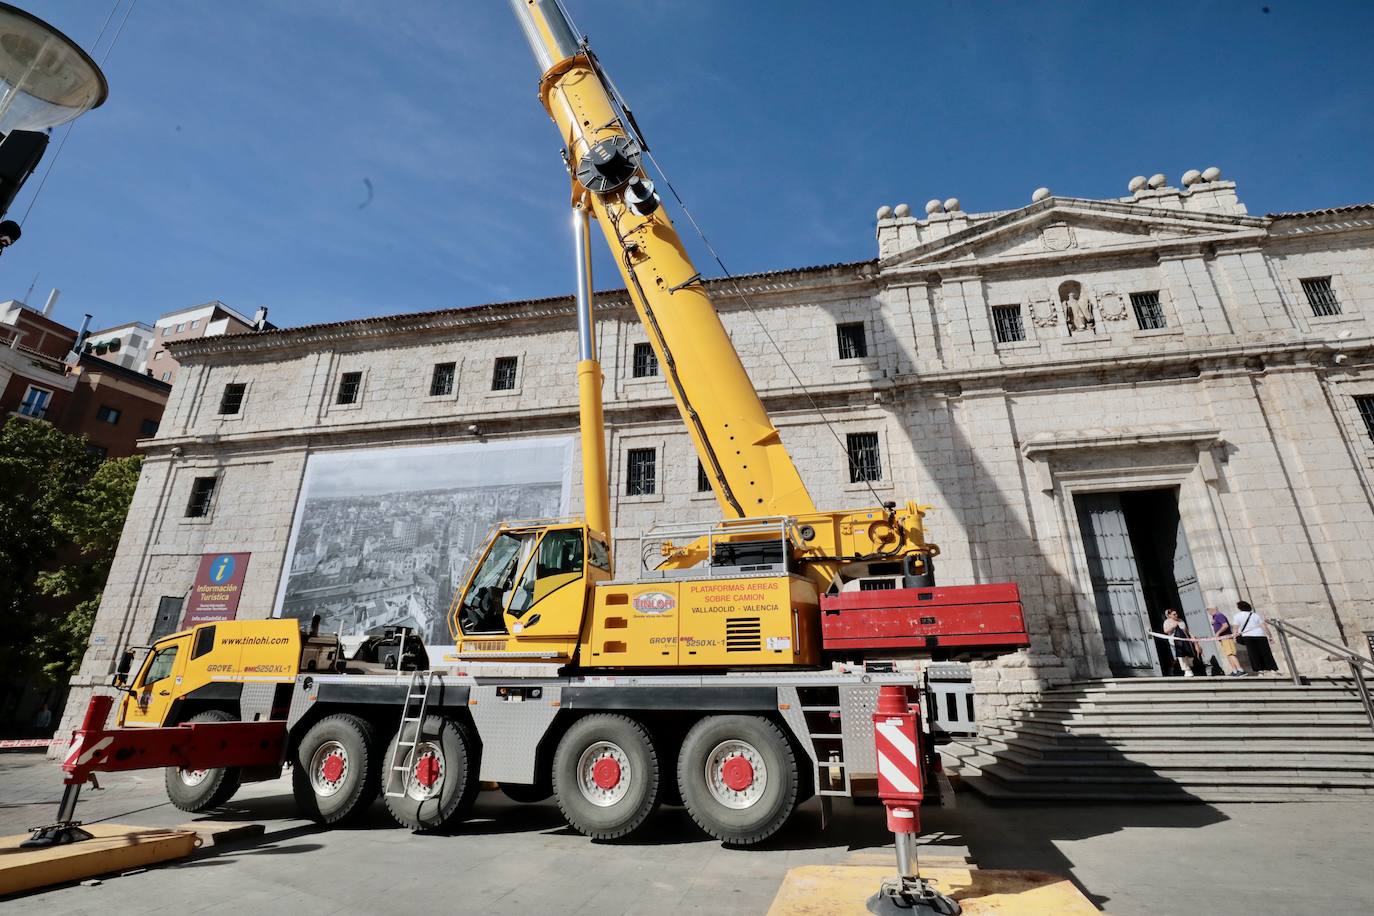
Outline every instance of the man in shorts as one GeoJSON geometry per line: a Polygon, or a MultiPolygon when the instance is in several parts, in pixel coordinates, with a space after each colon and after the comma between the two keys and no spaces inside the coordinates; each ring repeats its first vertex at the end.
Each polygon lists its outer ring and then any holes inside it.
{"type": "Polygon", "coordinates": [[[1219,655],[1224,656],[1230,669],[1227,674],[1231,676],[1243,676],[1244,672],[1238,657],[1234,631],[1226,615],[1222,613],[1215,607],[1209,607],[1205,609],[1209,616],[1214,634],[1218,638],[1217,645],[1219,655]]]}

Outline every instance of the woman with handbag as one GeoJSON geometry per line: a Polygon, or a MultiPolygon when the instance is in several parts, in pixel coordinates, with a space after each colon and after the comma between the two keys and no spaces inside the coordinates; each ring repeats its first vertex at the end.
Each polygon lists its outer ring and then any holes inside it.
{"type": "Polygon", "coordinates": [[[1262,618],[1247,601],[1238,601],[1237,611],[1232,620],[1233,628],[1238,635],[1238,640],[1247,650],[1251,670],[1257,673],[1279,670],[1269,643],[1267,626],[1262,618]]]}
{"type": "Polygon", "coordinates": [[[1194,677],[1193,664],[1195,659],[1200,655],[1200,645],[1188,632],[1187,625],[1177,609],[1168,608],[1165,612],[1164,632],[1169,642],[1173,656],[1183,676],[1194,677]]]}

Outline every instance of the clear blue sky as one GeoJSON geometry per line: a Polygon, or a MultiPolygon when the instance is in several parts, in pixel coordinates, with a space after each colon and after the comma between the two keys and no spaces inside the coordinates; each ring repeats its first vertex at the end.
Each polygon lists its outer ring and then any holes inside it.
{"type": "MultiPolygon", "coordinates": [[[[871,258],[877,206],[957,196],[969,212],[1022,206],[1040,184],[1071,197],[1120,196],[1131,176],[1219,165],[1254,214],[1374,201],[1374,2],[1218,2],[1137,3],[749,2],[726,0],[566,0],[635,110],[655,152],[735,273],[871,258]]],[[[80,119],[17,244],[0,259],[0,298],[22,297],[37,272],[36,305],[53,285],[64,290],[56,317],[73,325],[91,311],[98,328],[217,298],[246,313],[267,304],[276,323],[290,325],[566,293],[572,286],[564,177],[555,133],[535,98],[536,69],[504,0],[140,0],[106,67],[112,91],[104,107],[80,119]]],[[[113,0],[17,0],[89,48],[113,0]]],[[[607,258],[600,256],[597,286],[619,286],[607,258]]],[[[39,180],[34,178],[10,210],[21,216],[39,180]]]]}

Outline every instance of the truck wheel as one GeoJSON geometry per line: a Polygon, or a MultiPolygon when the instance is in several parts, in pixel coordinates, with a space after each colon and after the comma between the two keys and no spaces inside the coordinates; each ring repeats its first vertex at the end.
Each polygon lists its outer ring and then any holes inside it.
{"type": "Polygon", "coordinates": [[[790,744],[779,728],[767,719],[751,716],[710,716],[697,722],[683,742],[677,766],[678,784],[687,810],[697,824],[710,835],[731,845],[756,844],[775,833],[785,822],[796,806],[799,780],[796,760],[790,744]]]}
{"type": "Polygon", "coordinates": [[[502,793],[511,800],[520,803],[536,803],[544,801],[552,796],[553,792],[551,784],[547,779],[533,784],[498,783],[502,793]]]}
{"type": "MultiPolygon", "coordinates": [[[[235,794],[240,785],[240,769],[236,767],[225,767],[194,770],[168,766],[165,770],[165,782],[168,798],[174,806],[183,811],[197,813],[223,805],[235,794]]],[[[237,721],[237,717],[224,710],[210,710],[198,714],[188,719],[188,723],[237,721]]]]}
{"type": "Polygon", "coordinates": [[[579,832],[594,839],[607,840],[628,836],[643,825],[657,805],[660,786],[658,758],[650,736],[640,724],[623,715],[597,714],[578,720],[564,735],[556,750],[553,766],[553,788],[558,805],[569,825],[579,832]]]}
{"type": "Polygon", "coordinates": [[[379,763],[374,729],[366,720],[347,714],[335,714],[322,719],[309,729],[299,744],[293,759],[293,792],[302,815],[322,824],[342,824],[363,814],[375,798],[378,790],[377,772],[379,763]]]}
{"type": "MultiPolygon", "coordinates": [[[[386,807],[397,823],[416,831],[440,830],[460,821],[470,810],[479,789],[476,743],[465,724],[438,715],[425,718],[407,773],[389,771],[395,760],[400,733],[390,742],[380,778],[386,807]],[[385,794],[389,792],[404,792],[400,795],[385,794]]],[[[408,749],[402,748],[401,763],[405,763],[408,749]]],[[[406,728],[413,730],[414,726],[408,723],[406,728]]]]}

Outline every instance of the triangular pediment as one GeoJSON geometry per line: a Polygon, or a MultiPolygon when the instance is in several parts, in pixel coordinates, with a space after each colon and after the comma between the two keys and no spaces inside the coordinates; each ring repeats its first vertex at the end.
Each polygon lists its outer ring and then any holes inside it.
{"type": "Polygon", "coordinates": [[[1070,256],[1087,253],[1121,253],[1167,247],[1172,245],[1214,242],[1237,236],[1253,236],[1263,232],[1266,220],[1249,216],[1195,212],[1131,203],[1070,198],[1049,198],[1020,209],[988,217],[968,216],[968,225],[959,229],[960,216],[946,217],[943,223],[927,222],[919,234],[925,237],[947,228],[939,237],[909,240],[899,251],[882,258],[879,265],[885,270],[951,263],[994,263],[1070,256]]]}

